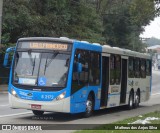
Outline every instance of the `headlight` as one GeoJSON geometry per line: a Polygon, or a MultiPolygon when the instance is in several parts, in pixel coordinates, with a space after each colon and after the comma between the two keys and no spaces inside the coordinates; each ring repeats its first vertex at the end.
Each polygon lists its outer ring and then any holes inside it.
{"type": "Polygon", "coordinates": [[[18,96],[15,90],[13,89],[11,89],[11,94],[16,97],[18,97],[18,96]]]}
{"type": "Polygon", "coordinates": [[[60,100],[64,99],[64,98],[66,94],[66,92],[64,92],[60,94],[56,99],[56,100],[60,100]]]}

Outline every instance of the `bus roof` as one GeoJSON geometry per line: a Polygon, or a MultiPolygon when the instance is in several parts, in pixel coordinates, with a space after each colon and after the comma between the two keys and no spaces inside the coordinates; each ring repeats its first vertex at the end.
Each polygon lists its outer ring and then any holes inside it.
{"type": "Polygon", "coordinates": [[[55,41],[69,43],[73,43],[75,40],[64,37],[57,38],[49,37],[28,37],[26,38],[21,38],[17,40],[20,41],[55,41]]]}
{"type": "Polygon", "coordinates": [[[130,49],[125,49],[117,47],[112,47],[108,45],[103,45],[102,48],[102,52],[105,53],[105,52],[108,53],[113,54],[117,54],[126,56],[137,57],[151,59],[151,56],[150,55],[146,53],[142,53],[134,51],[128,50],[130,49]]]}
{"type": "Polygon", "coordinates": [[[102,47],[102,52],[105,53],[105,52],[111,54],[117,54],[127,56],[137,57],[151,59],[151,56],[150,55],[145,53],[141,53],[129,50],[130,49],[124,49],[117,47],[112,47],[108,45],[101,45],[98,43],[90,43],[85,41],[81,41],[74,39],[70,39],[66,37],[55,38],[53,37],[28,37],[24,38],[21,38],[17,40],[20,41],[55,41],[67,43],[73,43],[75,42],[80,43],[87,44],[91,46],[91,45],[93,46],[98,45],[96,46],[102,47]]]}

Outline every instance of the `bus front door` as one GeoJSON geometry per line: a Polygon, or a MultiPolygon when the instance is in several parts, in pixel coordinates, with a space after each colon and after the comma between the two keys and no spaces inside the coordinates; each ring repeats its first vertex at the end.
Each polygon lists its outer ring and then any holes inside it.
{"type": "Polygon", "coordinates": [[[102,81],[101,96],[101,100],[100,104],[101,108],[105,108],[107,106],[108,96],[109,81],[109,57],[105,56],[102,56],[102,81]]]}

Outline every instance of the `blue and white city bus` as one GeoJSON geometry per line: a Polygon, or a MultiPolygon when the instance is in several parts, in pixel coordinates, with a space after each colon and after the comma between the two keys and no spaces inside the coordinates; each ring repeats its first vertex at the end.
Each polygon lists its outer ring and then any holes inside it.
{"type": "Polygon", "coordinates": [[[118,48],[111,47],[106,45],[102,46],[95,43],[93,44],[83,41],[72,40],[67,38],[31,37],[33,38],[22,38],[17,41],[10,74],[9,87],[9,101],[11,108],[18,108],[32,110],[35,115],[43,115],[43,113],[52,111],[54,112],[77,113],[83,113],[85,117],[89,117],[94,110],[124,105],[127,105],[129,109],[136,107],[138,107],[140,102],[147,101],[149,98],[151,90],[151,58],[149,55],[118,48]]]}

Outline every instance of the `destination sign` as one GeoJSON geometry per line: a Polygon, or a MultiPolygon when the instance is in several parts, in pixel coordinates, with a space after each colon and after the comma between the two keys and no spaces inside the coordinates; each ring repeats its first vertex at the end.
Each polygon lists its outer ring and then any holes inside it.
{"type": "Polygon", "coordinates": [[[20,48],[27,49],[25,48],[30,49],[42,49],[51,50],[55,50],[70,51],[71,49],[71,45],[69,44],[64,43],[52,42],[19,42],[18,46],[18,50],[20,48]]]}
{"type": "Polygon", "coordinates": [[[40,43],[35,42],[31,42],[29,46],[31,47],[29,48],[36,49],[53,49],[57,50],[55,49],[60,50],[67,50],[68,46],[67,44],[60,44],[52,43],[48,43],[38,42],[40,43]]]}

